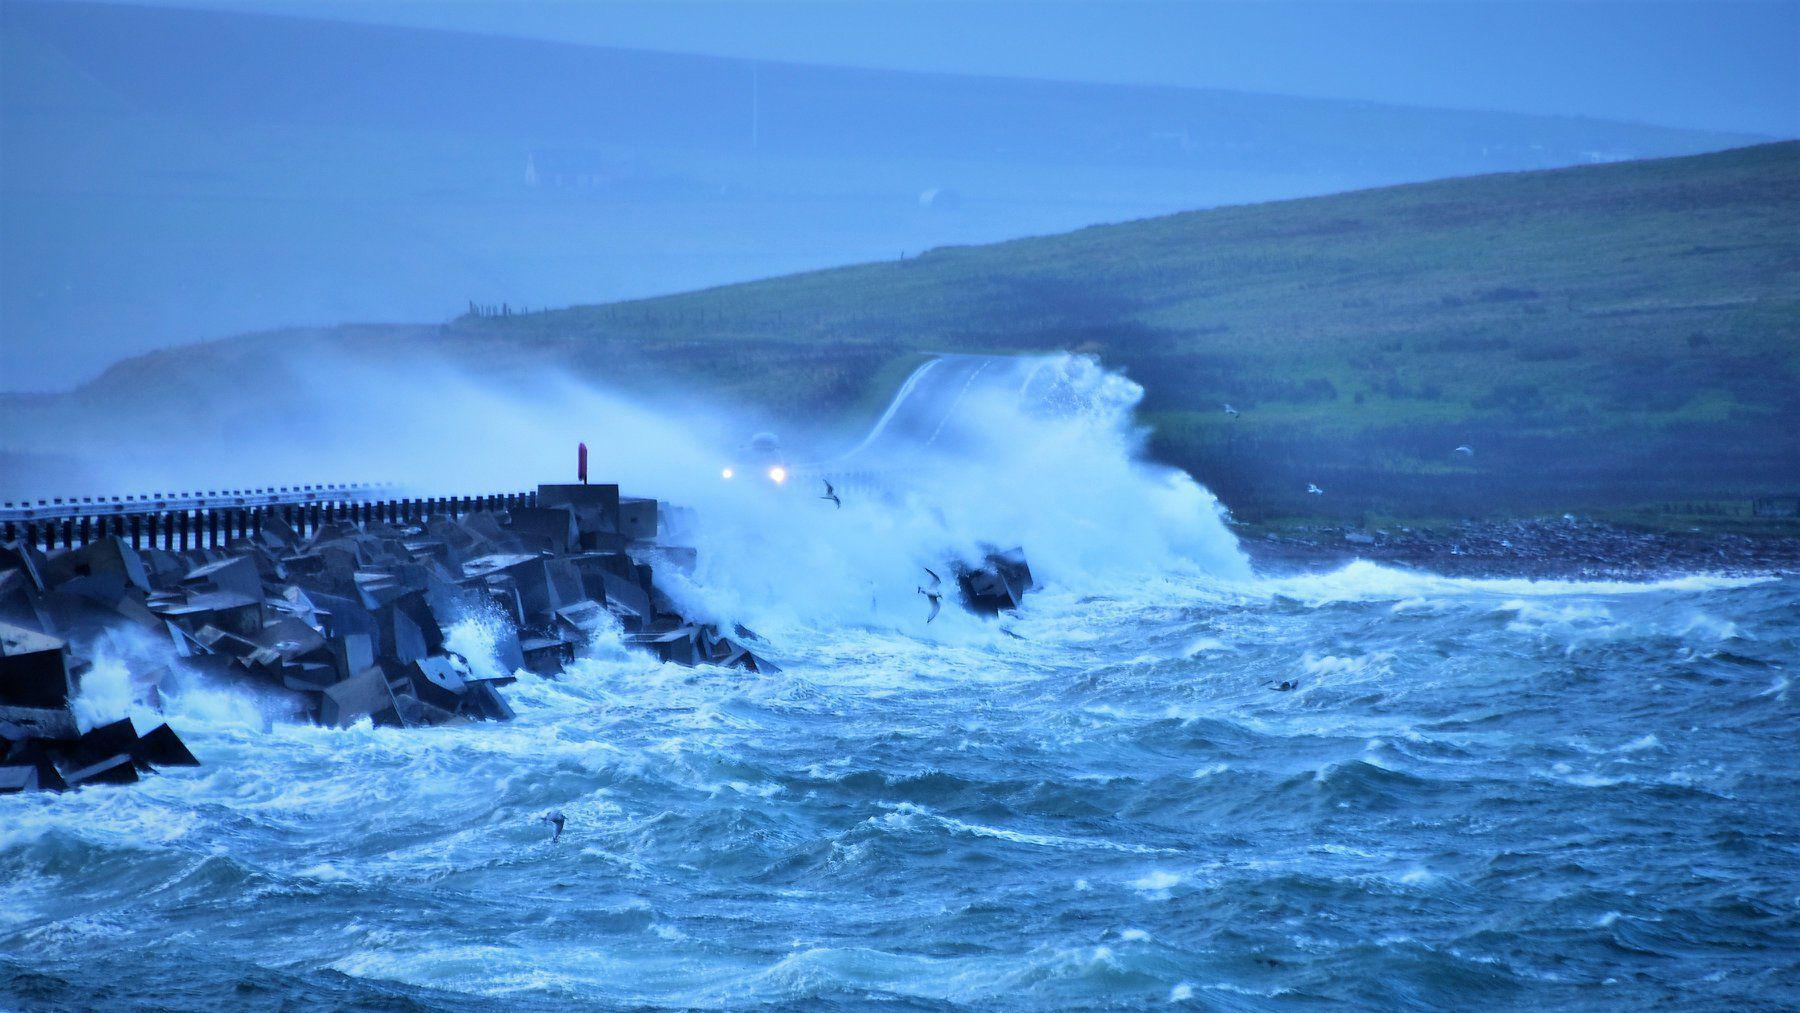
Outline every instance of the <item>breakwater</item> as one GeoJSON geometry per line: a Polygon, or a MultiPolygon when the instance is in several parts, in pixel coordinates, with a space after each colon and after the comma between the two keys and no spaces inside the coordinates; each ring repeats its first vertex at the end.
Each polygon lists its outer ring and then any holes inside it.
{"type": "Polygon", "coordinates": [[[615,484],[542,485],[529,493],[429,499],[371,499],[331,493],[305,501],[263,503],[138,501],[148,509],[9,521],[20,536],[0,548],[0,790],[67,787],[100,781],[126,781],[159,764],[194,760],[165,725],[142,737],[126,722],[82,720],[78,698],[95,652],[130,648],[129,696],[153,702],[187,678],[230,684],[254,696],[264,712],[277,719],[345,726],[361,721],[405,727],[512,718],[501,689],[520,671],[559,673],[598,629],[612,628],[664,661],[775,672],[748,630],[690,621],[657,584],[657,566],[692,567],[694,551],[661,537],[664,509],[656,500],[621,496],[615,484]],[[452,642],[454,627],[479,624],[485,658],[471,659],[452,642]]]}

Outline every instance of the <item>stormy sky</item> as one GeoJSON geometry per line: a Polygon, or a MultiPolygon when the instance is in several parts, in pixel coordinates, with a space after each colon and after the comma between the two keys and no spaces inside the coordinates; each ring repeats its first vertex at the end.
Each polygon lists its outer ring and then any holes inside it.
{"type": "Polygon", "coordinates": [[[1625,119],[1670,126],[1800,136],[1800,2],[1511,2],[1431,2],[937,3],[643,3],[345,0],[233,0],[170,5],[262,11],[663,50],[895,69],[1225,88],[1409,104],[1625,119]]]}

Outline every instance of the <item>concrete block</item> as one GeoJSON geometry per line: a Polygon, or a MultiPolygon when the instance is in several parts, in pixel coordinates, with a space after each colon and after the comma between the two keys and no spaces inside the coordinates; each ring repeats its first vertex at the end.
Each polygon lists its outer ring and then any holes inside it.
{"type": "Polygon", "coordinates": [[[1015,548],[1010,550],[989,552],[978,567],[959,566],[956,573],[958,585],[967,606],[976,614],[990,615],[1019,607],[1026,593],[1036,587],[1035,582],[1021,549],[1015,548]]]}
{"type": "Polygon", "coordinates": [[[0,543],[0,569],[16,569],[22,572],[26,579],[35,590],[40,592],[46,590],[47,586],[42,574],[47,561],[43,553],[33,547],[27,545],[22,541],[7,543],[0,543]]]}
{"type": "Polygon", "coordinates": [[[259,601],[264,595],[261,575],[252,557],[242,554],[197,567],[189,572],[182,580],[183,585],[199,589],[234,593],[259,601]]]}
{"type": "Polygon", "coordinates": [[[539,484],[537,492],[537,504],[539,508],[566,506],[577,509],[591,508],[600,510],[609,518],[616,518],[620,503],[619,487],[615,484],[539,484]]]}
{"type": "Polygon", "coordinates": [[[573,551],[577,545],[580,532],[576,522],[575,509],[566,506],[550,507],[520,507],[509,512],[511,533],[528,547],[563,554],[573,551]]]}
{"type": "Polygon", "coordinates": [[[67,707],[49,708],[21,707],[0,705],[0,737],[17,741],[27,739],[47,741],[74,741],[79,735],[78,724],[73,714],[67,707]]]}
{"type": "Polygon", "coordinates": [[[620,499],[616,530],[629,539],[636,541],[650,541],[656,538],[658,531],[658,502],[654,499],[631,497],[625,497],[620,499]]]}
{"type": "Polygon", "coordinates": [[[176,598],[158,594],[146,599],[146,607],[155,615],[190,628],[209,625],[242,637],[254,636],[263,626],[266,617],[262,597],[250,598],[236,592],[204,591],[176,598]]]}
{"type": "Polygon", "coordinates": [[[354,574],[354,584],[361,604],[372,612],[378,611],[389,603],[410,593],[412,590],[389,573],[364,571],[354,574]]]}
{"type": "Polygon", "coordinates": [[[124,718],[94,728],[80,735],[78,739],[63,750],[63,754],[70,763],[85,766],[116,754],[130,755],[139,738],[130,719],[124,718]]]}
{"type": "Polygon", "coordinates": [[[246,670],[273,670],[272,677],[275,681],[279,680],[278,670],[282,662],[282,655],[277,651],[262,647],[248,639],[206,624],[193,632],[195,639],[212,653],[230,657],[246,670]]]}
{"type": "Polygon", "coordinates": [[[319,720],[321,724],[334,727],[346,727],[364,717],[373,717],[379,712],[392,710],[395,702],[386,674],[380,666],[372,666],[343,681],[324,689],[319,704],[319,720]]]}
{"type": "Polygon", "coordinates": [[[374,665],[375,661],[373,638],[369,633],[353,633],[335,637],[327,642],[337,672],[336,681],[348,678],[374,665]]]}
{"type": "Polygon", "coordinates": [[[389,606],[377,614],[377,649],[379,656],[403,662],[408,662],[424,657],[429,653],[423,633],[407,613],[389,606]]]}
{"type": "Polygon", "coordinates": [[[637,582],[623,579],[609,572],[603,576],[606,607],[616,615],[628,630],[642,629],[645,624],[654,617],[655,611],[650,598],[637,582]]]}
{"type": "Polygon", "coordinates": [[[361,634],[373,637],[377,631],[375,617],[356,599],[317,591],[309,591],[308,595],[314,603],[322,620],[325,633],[328,637],[346,637],[353,634],[361,634]]]}
{"type": "Polygon", "coordinates": [[[565,606],[556,612],[559,628],[570,638],[580,642],[584,642],[596,631],[612,623],[611,614],[598,602],[588,599],[565,606]]]}
{"type": "Polygon", "coordinates": [[[467,686],[456,666],[450,659],[442,655],[414,660],[409,673],[413,695],[423,702],[428,703],[448,711],[454,711],[459,707],[467,686]]]}
{"type": "Polygon", "coordinates": [[[33,765],[0,765],[0,795],[13,794],[40,790],[37,767],[33,765]]]}
{"type": "Polygon", "coordinates": [[[129,784],[139,781],[137,769],[129,753],[120,753],[101,758],[75,768],[60,770],[61,775],[69,787],[80,787],[92,784],[129,784]]]}
{"type": "Polygon", "coordinates": [[[166,722],[140,737],[131,751],[132,758],[140,767],[199,766],[199,762],[166,722]]]}
{"type": "Polygon", "coordinates": [[[74,681],[70,677],[66,644],[61,640],[18,626],[0,623],[0,705],[33,708],[62,708],[75,691],[74,681]]]}
{"type": "Polygon", "coordinates": [[[491,682],[477,681],[467,683],[467,690],[462,699],[461,713],[479,719],[501,721],[512,720],[515,715],[513,711],[491,682]]]}
{"type": "Polygon", "coordinates": [[[109,536],[73,550],[66,551],[45,559],[41,573],[47,587],[53,587],[77,576],[109,576],[144,591],[151,590],[150,578],[139,552],[117,536],[109,536]]]}
{"type": "Polygon", "coordinates": [[[15,568],[0,570],[0,623],[14,625],[42,632],[50,620],[42,604],[43,592],[23,569],[15,568]]]}
{"type": "Polygon", "coordinates": [[[325,648],[327,644],[326,638],[311,626],[295,618],[283,617],[268,622],[250,641],[257,645],[277,653],[284,659],[291,659],[325,648]]]}
{"type": "Polygon", "coordinates": [[[533,635],[520,637],[520,645],[523,668],[541,675],[550,676],[560,674],[567,663],[573,661],[574,653],[573,646],[560,637],[552,636],[533,635]]]}

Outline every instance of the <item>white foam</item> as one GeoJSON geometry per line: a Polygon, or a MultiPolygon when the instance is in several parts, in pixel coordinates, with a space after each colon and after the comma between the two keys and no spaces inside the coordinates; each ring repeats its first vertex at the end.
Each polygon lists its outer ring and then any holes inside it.
{"type": "Polygon", "coordinates": [[[1499,596],[1514,600],[1576,596],[1613,596],[1658,593],[1695,593],[1752,586],[1777,580],[1772,576],[1732,576],[1712,574],[1695,574],[1640,582],[1509,578],[1449,577],[1358,560],[1332,572],[1265,579],[1245,586],[1241,590],[1291,598],[1313,606],[1345,601],[1391,600],[1408,603],[1408,608],[1428,608],[1438,601],[1499,596]]]}

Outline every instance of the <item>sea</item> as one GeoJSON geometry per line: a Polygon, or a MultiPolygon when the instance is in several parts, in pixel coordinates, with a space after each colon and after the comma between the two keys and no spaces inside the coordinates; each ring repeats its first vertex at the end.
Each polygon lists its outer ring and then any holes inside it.
{"type": "MultiPolygon", "coordinates": [[[[663,665],[606,629],[560,677],[521,674],[505,691],[516,720],[424,729],[302,726],[275,721],[230,687],[191,680],[154,710],[129,695],[130,652],[100,655],[76,704],[86,720],[169,721],[204,763],[125,786],[0,798],[0,1009],[1297,1009],[1790,1009],[1800,1005],[1800,588],[1794,574],[1675,574],[1640,582],[1455,578],[1361,562],[1305,574],[1254,567],[1204,487],[1143,457],[1135,383],[1088,360],[1059,358],[970,380],[968,363],[943,366],[929,419],[891,411],[865,474],[822,501],[799,464],[788,483],[741,482],[694,503],[683,534],[700,552],[670,593],[693,611],[746,625],[779,674],[663,665]],[[1018,544],[1039,583],[1015,614],[979,618],[953,601],[928,624],[927,575],[1018,544]]],[[[451,636],[473,666],[493,665],[494,619],[470,615],[451,636]]]]}

